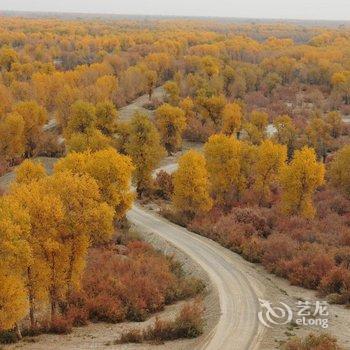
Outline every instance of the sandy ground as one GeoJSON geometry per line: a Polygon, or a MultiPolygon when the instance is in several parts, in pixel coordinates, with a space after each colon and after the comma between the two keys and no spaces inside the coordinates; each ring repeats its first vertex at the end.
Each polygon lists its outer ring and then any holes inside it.
{"type": "MultiPolygon", "coordinates": [[[[118,119],[122,121],[126,121],[130,119],[134,114],[135,112],[139,112],[148,115],[146,116],[151,116],[153,115],[153,111],[148,110],[143,107],[145,104],[149,102],[149,98],[148,95],[142,95],[130,104],[118,110],[118,119]]],[[[159,101],[163,101],[164,97],[164,90],[162,86],[155,88],[153,93],[152,98],[158,99],[159,101]]]]}
{"type": "Polygon", "coordinates": [[[164,350],[169,348],[179,350],[185,350],[193,348],[198,339],[186,340],[182,340],[158,345],[146,344],[129,344],[117,345],[113,343],[119,338],[122,333],[132,329],[137,329],[144,328],[152,324],[157,316],[163,319],[173,319],[176,315],[178,311],[185,302],[179,302],[165,308],[165,310],[154,315],[146,321],[141,323],[131,322],[119,323],[121,324],[92,323],[84,327],[75,328],[71,334],[67,335],[41,335],[37,337],[27,338],[23,341],[19,343],[2,347],[3,349],[10,350],[16,349],[35,350],[83,350],[92,349],[96,350],[105,349],[123,349],[127,350],[146,349],[155,349],[164,350]]]}
{"type": "MultiPolygon", "coordinates": [[[[15,172],[16,168],[15,168],[10,172],[0,177],[0,187],[1,189],[6,191],[9,187],[11,183],[15,178],[15,172]]],[[[34,160],[42,164],[45,168],[48,173],[52,173],[53,167],[56,162],[58,158],[42,157],[38,157],[34,159],[34,160]]]]}

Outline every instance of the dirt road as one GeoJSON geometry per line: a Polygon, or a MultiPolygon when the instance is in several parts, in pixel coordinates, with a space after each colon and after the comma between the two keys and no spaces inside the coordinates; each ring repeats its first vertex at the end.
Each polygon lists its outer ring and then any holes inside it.
{"type": "Polygon", "coordinates": [[[206,271],[218,291],[220,302],[221,316],[217,325],[201,347],[202,349],[223,350],[243,350],[258,349],[265,330],[258,321],[257,315],[259,307],[257,303],[258,297],[262,297],[264,293],[264,286],[257,280],[251,278],[235,267],[235,261],[231,252],[210,240],[190,232],[184,228],[171,223],[154,213],[135,205],[127,215],[129,220],[141,229],[150,230],[167,240],[185,253],[206,271]]]}

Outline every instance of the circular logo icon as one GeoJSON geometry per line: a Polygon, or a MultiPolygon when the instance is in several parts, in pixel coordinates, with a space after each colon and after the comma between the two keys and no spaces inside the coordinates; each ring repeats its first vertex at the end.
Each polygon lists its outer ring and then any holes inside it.
{"type": "Polygon", "coordinates": [[[261,309],[258,314],[259,321],[266,327],[271,328],[275,325],[281,325],[285,324],[290,323],[293,317],[293,313],[291,308],[286,304],[280,301],[278,306],[273,306],[271,302],[263,299],[259,299],[261,309]]]}

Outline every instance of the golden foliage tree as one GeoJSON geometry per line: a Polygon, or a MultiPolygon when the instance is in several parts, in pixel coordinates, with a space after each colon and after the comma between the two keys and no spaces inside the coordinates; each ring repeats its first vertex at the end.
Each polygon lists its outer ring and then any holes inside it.
{"type": "Polygon", "coordinates": [[[154,124],[150,121],[148,117],[144,115],[136,114],[130,124],[130,132],[128,140],[126,144],[126,152],[131,158],[135,167],[134,177],[136,181],[137,190],[139,197],[146,191],[150,190],[152,186],[152,172],[156,167],[161,159],[165,155],[165,151],[160,142],[160,136],[154,124]]]}
{"type": "Polygon", "coordinates": [[[32,259],[28,263],[25,270],[25,277],[27,293],[29,304],[29,314],[31,323],[31,327],[35,327],[36,321],[35,316],[38,303],[50,299],[52,317],[56,313],[58,302],[64,291],[64,285],[65,276],[64,271],[66,258],[65,251],[65,247],[61,239],[62,220],[64,214],[62,204],[58,196],[47,188],[43,182],[44,178],[41,181],[33,178],[33,183],[27,177],[23,182],[15,183],[11,192],[11,198],[19,203],[22,209],[26,211],[30,218],[30,228],[26,238],[32,252],[32,259]]]}
{"type": "Polygon", "coordinates": [[[18,167],[15,172],[16,174],[16,184],[28,184],[34,181],[38,181],[46,176],[46,171],[43,165],[38,162],[36,162],[29,160],[24,160],[18,167]]]}
{"type": "Polygon", "coordinates": [[[256,159],[253,168],[253,173],[254,183],[253,188],[256,195],[257,202],[260,204],[268,203],[270,199],[271,193],[271,186],[275,183],[282,168],[287,158],[287,149],[285,145],[275,144],[269,140],[265,140],[258,146],[257,150],[256,159]]]}
{"type": "Polygon", "coordinates": [[[133,195],[130,188],[132,173],[134,169],[130,158],[120,154],[110,147],[109,149],[104,150],[93,153],[88,152],[82,153],[77,153],[73,152],[57,162],[55,166],[55,172],[59,173],[66,171],[70,171],[75,174],[86,174],[90,176],[96,181],[101,193],[102,199],[112,207],[115,211],[115,218],[120,219],[124,217],[127,210],[131,207],[133,199],[133,195]]]}
{"type": "Polygon", "coordinates": [[[228,103],[224,108],[222,113],[223,119],[222,132],[227,135],[231,135],[236,134],[238,137],[240,131],[243,117],[242,111],[240,105],[236,103],[228,103]]]}
{"type": "Polygon", "coordinates": [[[172,106],[168,104],[164,104],[156,110],[156,124],[159,130],[161,135],[162,141],[169,154],[181,148],[182,140],[182,134],[185,129],[186,125],[186,120],[184,112],[180,108],[172,106]]]}
{"type": "Polygon", "coordinates": [[[94,106],[90,103],[82,101],[77,101],[72,105],[71,110],[71,114],[66,131],[69,135],[73,133],[86,133],[92,129],[96,126],[96,110],[94,106]]]}
{"type": "Polygon", "coordinates": [[[191,217],[197,213],[209,211],[212,206],[212,201],[209,194],[209,180],[204,157],[196,151],[192,150],[185,153],[179,160],[179,168],[175,173],[173,178],[174,192],[172,199],[175,207],[179,212],[185,213],[191,217]]]}
{"type": "Polygon", "coordinates": [[[111,147],[113,143],[112,139],[105,135],[99,130],[94,128],[89,130],[85,133],[78,132],[70,134],[66,141],[66,145],[68,152],[78,152],[93,151],[93,152],[102,150],[111,147]]]}
{"type": "Polygon", "coordinates": [[[0,331],[12,329],[23,318],[27,315],[28,305],[28,301],[24,276],[26,264],[31,260],[32,253],[26,239],[29,227],[29,217],[15,202],[11,201],[9,197],[2,197],[0,200],[0,311],[0,331]]]}
{"type": "Polygon", "coordinates": [[[104,135],[111,136],[115,133],[116,129],[117,115],[117,111],[112,102],[110,101],[103,101],[105,102],[101,102],[97,103],[96,108],[96,126],[104,135]]]}
{"type": "Polygon", "coordinates": [[[275,141],[280,144],[286,145],[287,146],[288,154],[288,158],[291,158],[294,152],[295,148],[296,138],[297,138],[296,129],[291,118],[287,115],[282,115],[277,117],[274,121],[274,127],[276,128],[276,132],[274,136],[275,141]]]}
{"type": "Polygon", "coordinates": [[[324,177],[325,169],[323,164],[317,162],[315,151],[311,148],[305,147],[302,149],[296,151],[290,164],[286,165],[282,168],[279,181],[282,188],[282,208],[284,212],[290,215],[300,215],[306,218],[313,218],[315,214],[312,197],[316,189],[324,183],[324,177]]]}
{"type": "Polygon", "coordinates": [[[6,115],[3,119],[0,119],[0,157],[8,161],[12,165],[13,161],[17,158],[21,157],[24,153],[25,149],[25,136],[24,132],[25,128],[25,124],[22,116],[16,113],[6,115]]]}
{"type": "Polygon", "coordinates": [[[24,130],[26,145],[26,155],[29,157],[33,156],[33,155],[43,131],[42,130],[43,125],[47,122],[47,113],[45,109],[37,104],[37,102],[33,101],[24,101],[26,102],[21,102],[14,106],[14,112],[22,116],[24,123],[24,130]]]}
{"type": "Polygon", "coordinates": [[[350,145],[345,146],[336,153],[335,157],[331,163],[329,169],[328,176],[333,186],[341,190],[346,196],[350,197],[350,145]]]}
{"type": "MultiPolygon", "coordinates": [[[[63,171],[46,178],[45,185],[49,193],[52,193],[58,196],[62,205],[64,214],[60,232],[61,236],[60,239],[66,252],[65,257],[66,266],[64,270],[66,284],[65,289],[68,296],[79,285],[85,265],[87,252],[89,247],[92,242],[104,242],[112,236],[114,230],[113,225],[114,209],[104,201],[103,196],[100,191],[98,183],[90,175],[83,175],[73,174],[67,171],[63,171]]],[[[53,249],[58,247],[54,244],[53,249]]]]}
{"type": "Polygon", "coordinates": [[[165,84],[164,85],[164,89],[166,92],[168,96],[169,102],[173,105],[177,105],[177,104],[179,100],[180,90],[177,83],[174,81],[169,81],[165,84]]]}
{"type": "Polygon", "coordinates": [[[244,128],[248,135],[248,139],[251,143],[256,144],[258,144],[263,141],[266,137],[266,128],[268,124],[268,116],[265,112],[257,111],[253,111],[251,114],[249,122],[247,122],[244,126],[244,128]]]}
{"type": "Polygon", "coordinates": [[[242,142],[231,136],[221,134],[211,136],[204,147],[204,152],[208,171],[210,177],[211,189],[217,201],[221,204],[226,204],[234,198],[239,199],[246,188],[248,175],[251,161],[251,157],[250,146],[242,142]]]}

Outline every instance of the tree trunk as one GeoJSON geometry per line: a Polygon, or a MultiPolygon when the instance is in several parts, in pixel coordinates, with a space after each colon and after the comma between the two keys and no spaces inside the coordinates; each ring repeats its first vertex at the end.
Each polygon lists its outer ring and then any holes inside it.
{"type": "Polygon", "coordinates": [[[15,327],[15,332],[17,336],[17,337],[20,341],[22,338],[22,336],[21,331],[19,326],[16,322],[15,327]]]}
{"type": "Polygon", "coordinates": [[[31,267],[28,267],[27,270],[28,281],[28,285],[29,305],[29,310],[30,322],[31,328],[34,328],[35,326],[35,300],[33,286],[33,278],[32,274],[31,267]]]}

